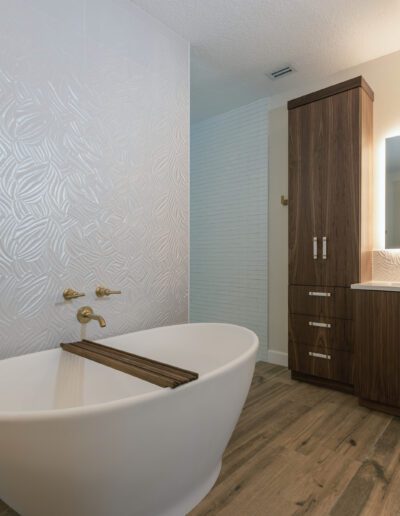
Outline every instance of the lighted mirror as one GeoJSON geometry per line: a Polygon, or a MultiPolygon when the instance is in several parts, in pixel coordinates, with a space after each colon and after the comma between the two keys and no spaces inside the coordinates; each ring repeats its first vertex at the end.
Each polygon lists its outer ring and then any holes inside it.
{"type": "Polygon", "coordinates": [[[400,135],[386,139],[386,248],[391,249],[395,248],[400,250],[400,135]]]}

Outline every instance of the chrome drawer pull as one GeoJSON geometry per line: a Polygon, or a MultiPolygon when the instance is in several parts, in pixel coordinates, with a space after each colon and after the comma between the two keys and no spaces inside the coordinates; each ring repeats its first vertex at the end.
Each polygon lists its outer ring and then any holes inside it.
{"type": "Polygon", "coordinates": [[[309,326],[316,327],[327,328],[331,328],[331,324],[330,323],[314,322],[310,321],[309,324],[309,326]]]}
{"type": "Polygon", "coordinates": [[[317,237],[313,237],[313,259],[316,260],[318,259],[318,239],[317,237]]]}
{"type": "Polygon", "coordinates": [[[327,237],[323,237],[323,260],[326,260],[327,258],[327,237]]]}
{"type": "Polygon", "coordinates": [[[307,294],[310,296],[319,297],[331,297],[331,293],[327,292],[315,292],[311,291],[307,294]]]}
{"type": "Polygon", "coordinates": [[[331,360],[331,355],[324,354],[320,353],[312,352],[311,351],[307,354],[312,357],[325,359],[327,360],[331,360]]]}

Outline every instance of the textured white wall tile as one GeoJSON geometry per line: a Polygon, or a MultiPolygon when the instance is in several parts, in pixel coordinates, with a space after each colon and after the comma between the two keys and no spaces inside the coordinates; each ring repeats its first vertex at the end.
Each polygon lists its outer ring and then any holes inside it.
{"type": "Polygon", "coordinates": [[[129,2],[122,0],[67,2],[4,0],[0,20],[0,358],[58,346],[60,342],[78,338],[81,332],[75,316],[78,306],[89,304],[107,319],[107,328],[101,331],[95,322],[88,325],[87,337],[96,338],[187,320],[188,204],[188,117],[189,109],[188,44],[129,2]],[[94,289],[99,283],[123,290],[123,295],[101,300],[94,297],[94,289]],[[87,291],[87,298],[65,303],[61,294],[66,286],[87,291]],[[69,17],[64,13],[66,4],[70,6],[69,17]]]}
{"type": "Polygon", "coordinates": [[[377,250],[373,251],[373,279],[379,281],[400,281],[400,250],[387,250],[377,250]]]}
{"type": "Polygon", "coordinates": [[[267,233],[268,167],[268,106],[266,98],[196,124],[192,127],[191,162],[191,260],[190,318],[192,322],[211,321],[227,322],[242,325],[255,331],[260,339],[259,359],[267,359],[267,233]]]}

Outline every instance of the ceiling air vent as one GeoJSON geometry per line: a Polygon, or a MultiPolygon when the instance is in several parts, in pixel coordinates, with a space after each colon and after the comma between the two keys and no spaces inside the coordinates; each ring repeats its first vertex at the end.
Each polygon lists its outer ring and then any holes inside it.
{"type": "Polygon", "coordinates": [[[292,66],[288,65],[280,68],[272,72],[266,74],[269,78],[273,79],[277,79],[287,75],[295,71],[295,70],[292,66]]]}

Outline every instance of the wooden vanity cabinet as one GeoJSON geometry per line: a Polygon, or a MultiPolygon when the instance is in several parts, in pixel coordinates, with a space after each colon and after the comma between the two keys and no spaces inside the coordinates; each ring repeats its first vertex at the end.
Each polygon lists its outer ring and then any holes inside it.
{"type": "Polygon", "coordinates": [[[355,353],[356,361],[355,382],[356,392],[362,405],[382,410],[391,414],[400,415],[400,292],[354,290],[355,310],[355,353]]]}
{"type": "Polygon", "coordinates": [[[289,118],[289,365],[294,378],[321,383],[346,390],[353,390],[354,355],[353,320],[351,284],[371,280],[372,225],[367,223],[370,203],[373,92],[361,76],[288,102],[289,118]]]}

